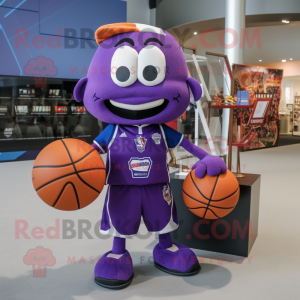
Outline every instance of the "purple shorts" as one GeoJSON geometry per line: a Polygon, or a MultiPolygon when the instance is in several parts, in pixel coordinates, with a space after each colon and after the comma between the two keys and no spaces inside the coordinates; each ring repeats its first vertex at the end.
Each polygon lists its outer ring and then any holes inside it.
{"type": "Polygon", "coordinates": [[[149,232],[160,234],[170,232],[178,228],[177,214],[172,192],[168,183],[166,184],[157,184],[140,186],[134,185],[109,185],[106,196],[101,223],[101,233],[122,237],[129,237],[137,234],[140,224],[142,215],[145,225],[149,232]]]}

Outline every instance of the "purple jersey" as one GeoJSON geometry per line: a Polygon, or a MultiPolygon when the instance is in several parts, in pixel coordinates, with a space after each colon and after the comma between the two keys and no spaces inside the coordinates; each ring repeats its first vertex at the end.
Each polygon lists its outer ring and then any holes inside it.
{"type": "Polygon", "coordinates": [[[117,125],[115,129],[114,135],[109,145],[108,149],[107,164],[108,168],[107,177],[107,183],[113,185],[147,185],[159,183],[165,183],[169,182],[169,175],[167,165],[167,148],[161,127],[159,125],[139,126],[127,126],[117,125]]]}
{"type": "Polygon", "coordinates": [[[103,151],[107,149],[107,161],[106,165],[107,173],[107,178],[106,183],[112,185],[150,185],[160,183],[167,183],[170,181],[167,163],[167,155],[168,149],[177,146],[182,139],[182,135],[174,130],[165,125],[154,124],[150,125],[132,126],[117,125],[113,125],[103,131],[94,141],[103,151]],[[104,142],[106,138],[106,143],[104,142]]]}

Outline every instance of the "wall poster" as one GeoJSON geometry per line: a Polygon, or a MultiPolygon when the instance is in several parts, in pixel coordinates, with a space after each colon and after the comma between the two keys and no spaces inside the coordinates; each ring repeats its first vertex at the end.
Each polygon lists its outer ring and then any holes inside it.
{"type": "Polygon", "coordinates": [[[271,98],[270,105],[268,108],[268,115],[264,124],[255,126],[249,125],[249,119],[253,110],[249,108],[234,109],[234,133],[233,142],[236,142],[238,138],[238,133],[240,133],[240,140],[247,138],[247,136],[251,135],[253,136],[249,143],[244,148],[244,150],[277,146],[279,134],[279,110],[281,95],[281,83],[283,76],[283,70],[279,69],[271,69],[260,66],[234,64],[232,68],[233,80],[234,96],[237,97],[237,91],[249,91],[250,104],[254,104],[259,99],[265,98],[266,99],[271,98]],[[241,128],[238,130],[238,125],[241,128]]]}

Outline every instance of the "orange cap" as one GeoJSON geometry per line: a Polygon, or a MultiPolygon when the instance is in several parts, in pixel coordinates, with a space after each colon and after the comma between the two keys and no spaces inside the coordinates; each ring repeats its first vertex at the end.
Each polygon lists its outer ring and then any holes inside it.
{"type": "Polygon", "coordinates": [[[95,39],[98,45],[99,45],[105,40],[113,36],[121,33],[132,32],[140,32],[140,31],[134,23],[113,23],[115,24],[110,24],[104,25],[98,28],[95,33],[95,39]]]}

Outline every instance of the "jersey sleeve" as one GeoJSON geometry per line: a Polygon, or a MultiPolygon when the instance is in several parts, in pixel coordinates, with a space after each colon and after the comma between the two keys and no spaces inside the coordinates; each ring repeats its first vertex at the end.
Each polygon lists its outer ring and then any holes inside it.
{"type": "Polygon", "coordinates": [[[174,148],[178,146],[181,142],[183,138],[183,134],[182,134],[168,126],[164,124],[162,124],[162,126],[166,140],[168,148],[174,148]]]}
{"type": "Polygon", "coordinates": [[[105,153],[112,138],[115,130],[116,125],[114,124],[109,124],[94,140],[93,142],[97,145],[102,153],[105,153]]]}

